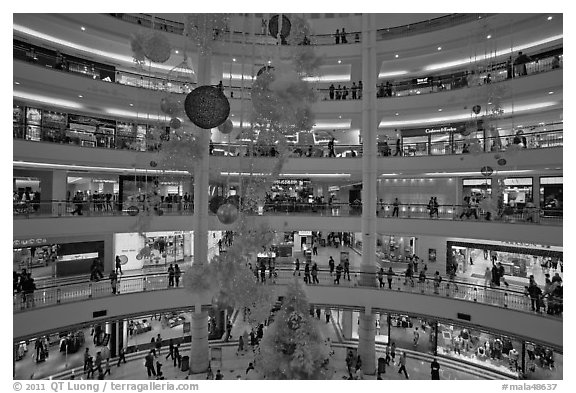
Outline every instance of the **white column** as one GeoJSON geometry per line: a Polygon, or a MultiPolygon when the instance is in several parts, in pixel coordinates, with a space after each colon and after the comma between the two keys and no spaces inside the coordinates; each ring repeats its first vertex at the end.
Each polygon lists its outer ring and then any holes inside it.
{"type": "Polygon", "coordinates": [[[540,202],[541,204],[540,197],[540,176],[535,176],[533,177],[532,188],[533,202],[535,207],[539,209],[540,209],[540,202]]]}
{"type": "Polygon", "coordinates": [[[358,332],[359,335],[358,352],[361,358],[362,364],[362,370],[365,374],[374,375],[376,368],[375,337],[376,325],[375,315],[371,313],[370,308],[365,311],[360,313],[360,320],[358,332]]]}
{"type": "MultiPolygon", "coordinates": [[[[363,206],[362,217],[362,235],[363,249],[361,267],[361,272],[376,273],[376,232],[377,190],[377,130],[378,126],[376,104],[376,86],[378,69],[376,62],[376,53],[375,49],[376,39],[375,14],[362,14],[362,76],[363,86],[362,111],[363,175],[362,202],[363,206]]],[[[361,285],[377,285],[373,274],[361,275],[361,285]]]]}
{"type": "Polygon", "coordinates": [[[346,310],[342,311],[340,311],[342,314],[342,324],[341,326],[342,332],[344,339],[349,340],[352,338],[352,331],[353,315],[352,311],[346,310]]]}
{"type": "Polygon", "coordinates": [[[63,214],[65,213],[65,202],[58,203],[54,202],[50,204],[49,201],[66,201],[67,181],[67,171],[63,170],[53,170],[51,171],[42,171],[38,172],[38,177],[40,181],[40,198],[43,203],[40,208],[42,213],[50,213],[54,215],[63,214]]]}
{"type": "MultiPolygon", "coordinates": [[[[194,251],[192,268],[200,266],[208,263],[208,207],[209,185],[209,149],[210,131],[195,126],[194,130],[196,135],[203,147],[203,154],[196,164],[194,170],[194,204],[193,227],[193,247],[194,251]]],[[[201,310],[201,303],[195,298],[195,308],[192,314],[191,331],[190,373],[202,373],[208,369],[209,361],[208,332],[208,313],[201,310]]],[[[197,70],[199,86],[211,84],[211,55],[200,53],[197,70]]]]}

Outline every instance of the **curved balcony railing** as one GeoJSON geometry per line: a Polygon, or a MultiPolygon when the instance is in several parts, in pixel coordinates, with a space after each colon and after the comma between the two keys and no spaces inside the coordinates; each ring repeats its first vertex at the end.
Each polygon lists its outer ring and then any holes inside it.
{"type": "MultiPolygon", "coordinates": [[[[402,291],[430,296],[452,297],[459,300],[485,304],[530,313],[537,313],[532,311],[531,300],[524,291],[514,290],[507,287],[502,288],[444,278],[441,282],[436,282],[431,276],[420,280],[417,276],[412,279],[406,278],[403,272],[395,272],[389,285],[386,273],[383,278],[384,287],[380,287],[377,274],[354,271],[343,275],[337,284],[335,274],[331,275],[327,270],[319,269],[317,277],[319,283],[310,285],[353,287],[366,287],[383,292],[390,291],[402,291]]],[[[90,281],[49,286],[27,293],[13,293],[13,312],[16,313],[41,307],[53,306],[64,303],[89,300],[96,298],[119,296],[125,294],[179,289],[168,285],[168,273],[127,276],[120,276],[117,286],[118,294],[112,294],[110,280],[90,281]]],[[[267,269],[263,283],[260,277],[254,279],[262,285],[284,285],[293,279],[293,270],[276,269],[274,273],[267,269]]],[[[544,297],[546,311],[539,315],[556,318],[562,316],[563,298],[548,295],[544,297]]],[[[185,286],[184,278],[180,280],[180,288],[185,286]]]]}
{"type": "MultiPolygon", "coordinates": [[[[378,29],[376,35],[376,40],[379,41],[426,33],[451,27],[489,17],[496,14],[450,14],[424,21],[393,27],[378,29]]],[[[107,14],[113,17],[148,28],[153,27],[158,30],[183,36],[185,28],[183,23],[156,17],[146,14],[117,14],[107,14]]],[[[226,31],[225,36],[221,39],[236,43],[275,44],[276,40],[269,36],[265,25],[254,35],[253,39],[242,32],[236,31],[226,31]]],[[[312,45],[327,45],[360,43],[362,35],[360,31],[346,32],[346,39],[337,43],[335,39],[335,34],[323,34],[311,35],[309,38],[312,45]]],[[[260,22],[263,19],[259,17],[255,19],[260,22]]]]}
{"type": "MultiPolygon", "coordinates": [[[[563,208],[554,208],[518,207],[504,206],[495,214],[489,214],[481,209],[462,205],[439,205],[437,211],[431,212],[427,204],[399,204],[397,212],[393,203],[383,202],[377,205],[377,216],[381,218],[447,220],[491,221],[495,222],[550,225],[563,225],[563,208]]],[[[116,216],[122,215],[127,216],[140,214],[134,213],[133,206],[138,206],[142,210],[142,203],[126,202],[120,204],[116,202],[96,201],[39,201],[22,201],[13,203],[13,218],[69,217],[116,216]]],[[[249,215],[261,215],[270,216],[274,215],[338,217],[361,216],[362,212],[362,204],[338,203],[306,203],[283,201],[285,202],[268,202],[254,210],[242,209],[243,213],[249,215]]],[[[148,207],[149,214],[158,215],[192,215],[194,206],[191,202],[183,202],[166,202],[153,206],[148,207]]]]}
{"type": "MultiPolygon", "coordinates": [[[[559,69],[563,67],[563,55],[540,57],[535,54],[535,60],[525,64],[525,69],[516,68],[505,61],[487,66],[477,75],[471,73],[465,68],[447,75],[399,80],[394,80],[388,84],[382,83],[377,86],[377,98],[398,97],[443,92],[491,83],[495,83],[559,69]]],[[[195,88],[197,84],[192,79],[184,80],[172,77],[168,81],[167,76],[146,73],[143,68],[141,73],[122,71],[115,71],[113,66],[105,67],[88,61],[82,62],[67,59],[63,64],[58,62],[56,54],[35,51],[32,55],[29,49],[15,44],[13,48],[14,58],[26,61],[64,72],[69,72],[92,79],[121,84],[134,87],[179,94],[187,94],[195,88]]],[[[340,89],[318,88],[316,91],[320,100],[354,100],[362,98],[362,91],[347,85],[347,90],[340,89]]],[[[232,86],[231,83],[223,88],[225,93],[230,99],[251,99],[251,87],[232,86]]]]}

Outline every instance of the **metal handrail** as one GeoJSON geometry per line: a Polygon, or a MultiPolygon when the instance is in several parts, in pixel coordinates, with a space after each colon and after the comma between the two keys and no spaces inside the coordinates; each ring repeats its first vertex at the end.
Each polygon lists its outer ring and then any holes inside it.
{"type": "MultiPolygon", "coordinates": [[[[317,272],[318,283],[308,285],[372,288],[383,292],[390,291],[399,291],[430,296],[450,297],[455,299],[532,313],[530,299],[525,292],[504,287],[500,288],[482,284],[459,281],[444,277],[440,283],[431,276],[421,280],[415,276],[411,279],[404,272],[396,271],[390,276],[385,273],[383,277],[384,287],[378,288],[378,273],[354,271],[345,272],[336,284],[336,273],[332,274],[322,266],[317,272]]],[[[179,289],[169,285],[168,273],[153,273],[130,276],[120,275],[117,286],[119,294],[113,294],[109,280],[91,281],[69,284],[57,284],[39,289],[30,293],[14,293],[13,308],[14,313],[66,303],[88,300],[98,298],[120,296],[124,294],[179,289]]],[[[292,269],[266,269],[263,281],[259,269],[254,279],[262,284],[285,285],[295,278],[292,269]]],[[[562,299],[549,296],[545,298],[548,307],[562,307],[562,299]]],[[[185,284],[184,272],[182,272],[179,288],[183,288],[185,284]]],[[[561,312],[557,314],[541,314],[547,317],[561,317],[561,312]]],[[[301,275],[305,276],[304,270],[301,266],[301,275]]]]}

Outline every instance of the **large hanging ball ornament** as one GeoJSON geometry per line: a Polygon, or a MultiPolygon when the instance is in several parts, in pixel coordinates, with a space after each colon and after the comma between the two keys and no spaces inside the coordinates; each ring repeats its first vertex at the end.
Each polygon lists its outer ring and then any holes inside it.
{"type": "Polygon", "coordinates": [[[150,161],[150,166],[154,168],[154,167],[158,167],[156,166],[158,165],[156,161],[150,161]]]}
{"type": "Polygon", "coordinates": [[[153,32],[144,40],[143,45],[144,52],[147,58],[153,62],[162,63],[166,62],[170,58],[171,52],[171,46],[167,37],[163,34],[159,32],[153,32]]]}
{"type": "MultiPolygon", "coordinates": [[[[269,32],[272,37],[277,38],[278,34],[279,26],[279,15],[275,15],[270,18],[269,23],[269,32]]],[[[280,34],[281,38],[287,38],[290,34],[291,27],[291,23],[289,19],[284,15],[282,15],[282,28],[280,34]]]]}
{"type": "Polygon", "coordinates": [[[178,113],[179,111],[179,104],[177,100],[169,96],[165,96],[167,97],[162,98],[160,104],[160,108],[163,113],[170,115],[174,115],[178,113]]]}
{"type": "Polygon", "coordinates": [[[231,120],[229,119],[227,119],[224,123],[219,126],[218,125],[218,130],[223,134],[230,134],[233,130],[233,124],[231,120]]]}
{"type": "Polygon", "coordinates": [[[130,216],[134,216],[138,215],[139,211],[139,208],[136,206],[131,206],[127,208],[127,212],[130,216]]]}
{"type": "Polygon", "coordinates": [[[257,77],[261,75],[263,72],[270,71],[274,70],[274,67],[269,65],[267,66],[261,67],[257,73],[257,77]]]}
{"type": "Polygon", "coordinates": [[[171,129],[177,129],[181,128],[182,124],[181,120],[178,118],[172,118],[169,123],[169,125],[171,129]]]}
{"type": "Polygon", "coordinates": [[[194,124],[203,129],[209,129],[217,127],[226,121],[230,112],[230,105],[228,100],[221,90],[212,86],[200,86],[188,94],[185,100],[185,110],[188,117],[194,124]]]}
{"type": "Polygon", "coordinates": [[[507,159],[502,158],[498,159],[497,164],[498,162],[498,165],[502,166],[506,165],[507,161],[505,160],[507,159]]]}
{"type": "Polygon", "coordinates": [[[231,224],[238,219],[238,209],[233,204],[226,203],[218,208],[217,215],[218,218],[221,223],[226,225],[231,224]]]}
{"type": "Polygon", "coordinates": [[[224,197],[219,196],[215,196],[210,199],[209,204],[209,209],[212,213],[217,214],[217,212],[220,206],[224,204],[226,200],[224,197]]]}
{"type": "Polygon", "coordinates": [[[479,105],[474,105],[472,109],[475,114],[479,114],[481,110],[481,106],[479,105]]]}
{"type": "Polygon", "coordinates": [[[483,176],[488,177],[494,173],[493,168],[489,166],[483,166],[480,171],[483,176]]]}

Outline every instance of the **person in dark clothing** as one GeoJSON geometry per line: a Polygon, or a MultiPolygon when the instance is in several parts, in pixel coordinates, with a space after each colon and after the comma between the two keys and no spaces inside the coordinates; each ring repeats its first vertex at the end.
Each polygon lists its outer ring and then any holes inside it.
{"type": "Polygon", "coordinates": [[[119,368],[122,361],[125,365],[126,364],[125,351],[125,349],[124,348],[120,348],[119,353],[118,361],[117,364],[117,368],[118,366],[119,368]]]}
{"type": "Polygon", "coordinates": [[[515,76],[523,76],[527,75],[526,64],[532,61],[529,56],[520,51],[519,53],[518,51],[518,57],[515,59],[514,64],[514,70],[515,76]]]}
{"type": "Polygon", "coordinates": [[[294,277],[297,271],[298,272],[298,276],[300,276],[301,275],[300,270],[300,262],[298,258],[296,258],[295,265],[295,269],[293,275],[294,277]]]}
{"type": "Polygon", "coordinates": [[[262,283],[264,283],[266,280],[266,267],[264,263],[262,263],[260,267],[260,278],[262,283]]]}
{"type": "Polygon", "coordinates": [[[174,285],[174,277],[175,273],[174,268],[172,264],[170,264],[168,270],[168,285],[169,287],[173,287],[174,285]]]}
{"type": "Polygon", "coordinates": [[[145,366],[147,370],[148,376],[149,377],[153,375],[154,376],[156,376],[156,371],[154,367],[154,358],[151,350],[146,356],[145,359],[145,366]]]}
{"type": "Polygon", "coordinates": [[[440,366],[436,358],[434,358],[432,363],[431,364],[431,379],[434,380],[440,380],[440,373],[439,375],[440,366]]]}
{"type": "Polygon", "coordinates": [[[315,262],[312,266],[311,272],[312,278],[312,283],[315,284],[319,284],[318,275],[318,268],[316,263],[315,262]]]}
{"type": "Polygon", "coordinates": [[[340,34],[339,29],[336,29],[335,36],[335,44],[339,44],[340,42],[340,34]]]}
{"type": "Polygon", "coordinates": [[[329,266],[330,277],[331,275],[332,277],[335,267],[335,262],[331,255],[328,262],[329,266]]]}
{"type": "Polygon", "coordinates": [[[345,28],[342,28],[341,35],[341,43],[347,43],[347,39],[346,35],[345,28]]]}
{"type": "Polygon", "coordinates": [[[328,147],[329,153],[328,157],[336,157],[334,147],[335,138],[332,138],[328,143],[328,147]]]}
{"type": "Polygon", "coordinates": [[[316,310],[316,315],[319,320],[321,316],[321,310],[322,309],[318,308],[316,310]]]}
{"type": "Polygon", "coordinates": [[[169,352],[165,358],[166,360],[171,357],[174,359],[174,343],[172,338],[170,338],[169,341],[169,352]]]}
{"type": "Polygon", "coordinates": [[[339,285],[340,284],[340,280],[343,268],[341,262],[336,268],[336,279],[335,277],[334,283],[339,285]]]}
{"type": "Polygon", "coordinates": [[[156,362],[156,375],[160,377],[161,375],[162,377],[162,370],[161,372],[162,364],[158,359],[156,362]]]}
{"type": "Polygon", "coordinates": [[[310,284],[311,282],[310,271],[310,267],[308,262],[307,261],[304,270],[305,275],[304,276],[304,281],[306,284],[310,284]]]}
{"type": "Polygon", "coordinates": [[[117,257],[116,255],[115,260],[115,267],[116,273],[118,273],[123,274],[121,266],[121,261],[118,255],[117,257]]]}
{"type": "Polygon", "coordinates": [[[395,214],[397,218],[399,215],[399,203],[398,198],[395,198],[394,202],[393,203],[393,209],[392,216],[393,218],[395,214]]]}
{"type": "Polygon", "coordinates": [[[378,279],[379,283],[379,288],[385,287],[385,285],[383,281],[384,277],[384,269],[382,268],[381,267],[377,274],[378,279]]]}
{"type": "Polygon", "coordinates": [[[331,84],[329,88],[329,96],[330,100],[333,100],[334,99],[334,95],[335,89],[334,84],[331,84]]]}
{"type": "Polygon", "coordinates": [[[350,281],[350,273],[349,268],[350,264],[348,260],[345,260],[344,263],[343,278],[346,278],[346,274],[348,278],[348,281],[350,281]]]}
{"type": "Polygon", "coordinates": [[[529,286],[527,288],[526,286],[526,290],[529,295],[531,302],[531,307],[532,311],[540,312],[540,308],[541,302],[540,300],[542,295],[542,291],[538,286],[535,281],[531,281],[529,286]]]}
{"type": "Polygon", "coordinates": [[[389,267],[387,274],[387,280],[389,289],[393,289],[391,287],[393,279],[393,277],[395,274],[392,269],[392,267],[389,267]]]}
{"type": "Polygon", "coordinates": [[[176,287],[179,287],[179,283],[182,272],[181,271],[178,264],[175,264],[174,275],[175,279],[176,287]]]}
{"type": "Polygon", "coordinates": [[[394,155],[394,156],[398,156],[398,155],[402,156],[401,142],[401,138],[399,136],[396,141],[396,151],[394,155]]]}
{"type": "MultiPolygon", "coordinates": [[[[89,353],[89,348],[87,348],[85,349],[84,358],[84,365],[83,369],[84,373],[86,373],[88,369],[89,360],[91,357],[89,353]]],[[[38,355],[38,350],[37,352],[37,357],[38,355]]],[[[38,339],[37,342],[39,341],[38,339]]]]}

